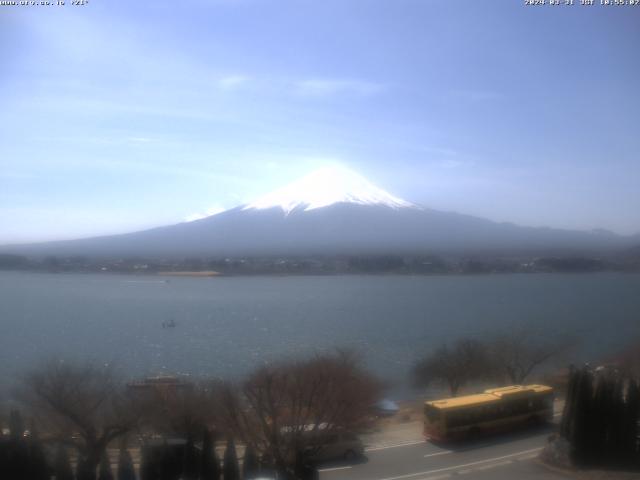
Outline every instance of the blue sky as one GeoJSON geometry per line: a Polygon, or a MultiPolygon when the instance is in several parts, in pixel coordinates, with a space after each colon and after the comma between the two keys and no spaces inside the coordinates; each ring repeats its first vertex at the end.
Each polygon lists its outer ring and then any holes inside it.
{"type": "Polygon", "coordinates": [[[91,0],[85,7],[0,7],[0,226],[0,243],[69,238],[128,231],[181,221],[188,217],[242,204],[328,163],[342,162],[396,195],[427,206],[523,224],[585,229],[601,227],[625,234],[640,232],[640,53],[640,7],[566,6],[525,7],[521,1],[347,0],[196,0],[181,2],[91,0]]]}

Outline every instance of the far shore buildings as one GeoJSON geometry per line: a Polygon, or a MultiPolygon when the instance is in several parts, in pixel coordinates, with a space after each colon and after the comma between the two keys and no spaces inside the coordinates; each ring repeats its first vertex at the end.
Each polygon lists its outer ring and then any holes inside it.
{"type": "Polygon", "coordinates": [[[177,376],[169,375],[164,376],[158,376],[148,377],[141,380],[129,382],[126,387],[130,391],[146,395],[159,395],[163,398],[169,398],[181,392],[193,390],[193,384],[190,382],[177,376]]]}

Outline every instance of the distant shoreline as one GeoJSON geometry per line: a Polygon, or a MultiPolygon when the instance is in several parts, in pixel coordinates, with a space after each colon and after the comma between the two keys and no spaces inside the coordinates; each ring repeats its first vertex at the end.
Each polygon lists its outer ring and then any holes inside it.
{"type": "Polygon", "coordinates": [[[478,254],[465,256],[411,255],[355,255],[290,257],[168,258],[95,258],[78,256],[64,257],[51,256],[42,258],[0,254],[0,270],[44,271],[55,272],[103,272],[145,274],[160,276],[200,277],[262,275],[316,275],[363,274],[446,275],[524,273],[590,273],[610,271],[627,272],[640,272],[640,257],[634,254],[605,256],[569,254],[554,256],[513,255],[509,256],[482,255],[478,254]]]}
{"type": "Polygon", "coordinates": [[[223,275],[219,272],[215,271],[161,271],[156,273],[157,276],[168,276],[191,277],[211,277],[223,275]]]}
{"type": "Polygon", "coordinates": [[[188,271],[139,272],[134,271],[98,270],[54,270],[34,269],[30,270],[24,269],[0,269],[0,273],[46,274],[55,275],[118,275],[136,277],[145,277],[210,278],[249,277],[319,277],[366,276],[389,277],[484,277],[508,275],[520,275],[524,276],[531,275],[588,275],[609,274],[640,275],[640,270],[613,270],[585,271],[536,271],[528,272],[516,271],[482,272],[475,273],[465,272],[447,272],[435,273],[413,272],[240,272],[188,271]]]}

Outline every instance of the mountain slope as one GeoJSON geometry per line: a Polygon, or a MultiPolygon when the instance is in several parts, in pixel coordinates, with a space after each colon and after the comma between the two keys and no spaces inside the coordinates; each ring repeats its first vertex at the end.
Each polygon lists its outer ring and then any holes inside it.
{"type": "Polygon", "coordinates": [[[341,203],[308,211],[297,209],[287,213],[276,207],[260,210],[245,210],[240,207],[201,220],[127,234],[79,240],[19,246],[7,250],[18,253],[37,255],[148,256],[178,257],[200,256],[352,254],[357,253],[497,253],[558,254],[570,252],[596,252],[625,247],[626,239],[619,237],[603,237],[597,234],[541,228],[530,228],[492,222],[483,219],[452,213],[407,208],[396,210],[383,206],[341,203]]]}
{"type": "Polygon", "coordinates": [[[554,229],[522,227],[459,214],[422,208],[400,199],[371,184],[357,174],[343,168],[334,168],[317,172],[248,204],[200,220],[133,233],[71,241],[4,247],[0,251],[33,255],[79,255],[109,257],[139,256],[148,257],[307,255],[435,253],[448,254],[473,253],[537,255],[604,252],[631,246],[634,239],[598,232],[584,232],[554,229]]]}

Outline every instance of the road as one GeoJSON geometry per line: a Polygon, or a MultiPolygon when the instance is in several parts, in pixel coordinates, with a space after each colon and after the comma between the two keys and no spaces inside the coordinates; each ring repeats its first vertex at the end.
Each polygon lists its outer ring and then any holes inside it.
{"type": "Polygon", "coordinates": [[[365,458],[354,464],[337,463],[321,465],[320,480],[442,480],[458,477],[462,480],[489,479],[547,480],[566,479],[565,476],[552,472],[535,460],[554,427],[541,427],[531,430],[527,430],[516,433],[488,438],[474,443],[444,446],[440,446],[424,441],[403,444],[377,445],[367,449],[365,458]]]}

